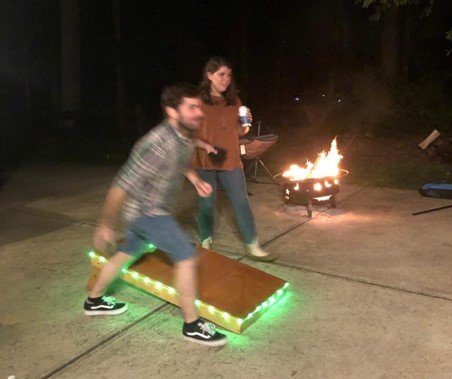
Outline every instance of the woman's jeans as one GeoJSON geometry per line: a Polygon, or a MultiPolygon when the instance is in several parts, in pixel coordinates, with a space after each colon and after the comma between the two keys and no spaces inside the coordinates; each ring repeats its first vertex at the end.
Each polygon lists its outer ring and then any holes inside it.
{"type": "Polygon", "coordinates": [[[256,229],[254,220],[248,200],[244,173],[241,168],[230,170],[197,170],[198,175],[212,186],[213,191],[210,197],[205,198],[199,197],[199,206],[198,223],[200,240],[203,241],[207,238],[212,236],[213,232],[215,207],[216,203],[217,177],[219,179],[231,202],[235,212],[239,228],[245,243],[250,244],[256,239],[256,229]]]}

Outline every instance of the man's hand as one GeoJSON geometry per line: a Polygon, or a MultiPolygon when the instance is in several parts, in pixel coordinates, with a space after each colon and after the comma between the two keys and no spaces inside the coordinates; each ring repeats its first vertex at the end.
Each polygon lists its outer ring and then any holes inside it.
{"type": "Polygon", "coordinates": [[[185,175],[193,185],[195,188],[197,192],[200,197],[207,197],[211,195],[212,193],[212,188],[210,184],[202,180],[193,169],[188,169],[185,173],[185,175]]]}
{"type": "Polygon", "coordinates": [[[217,150],[210,144],[198,138],[195,141],[195,146],[199,148],[204,149],[208,154],[211,153],[217,154],[217,150]]]}
{"type": "Polygon", "coordinates": [[[110,227],[106,225],[99,225],[96,229],[94,233],[93,239],[93,243],[95,248],[101,251],[110,253],[116,243],[115,238],[115,234],[114,230],[110,227]]]}
{"type": "Polygon", "coordinates": [[[206,182],[201,179],[198,179],[193,183],[197,192],[200,197],[207,197],[211,195],[212,193],[212,188],[210,184],[206,182]]]}
{"type": "Polygon", "coordinates": [[[207,154],[212,153],[217,154],[218,152],[213,146],[207,143],[205,143],[204,149],[206,150],[207,154]]]}

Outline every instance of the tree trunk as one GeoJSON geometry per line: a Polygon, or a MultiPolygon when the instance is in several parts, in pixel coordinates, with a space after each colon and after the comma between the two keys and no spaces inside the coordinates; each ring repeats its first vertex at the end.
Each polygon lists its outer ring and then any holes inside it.
{"type": "Polygon", "coordinates": [[[397,7],[393,6],[389,7],[383,15],[383,26],[381,42],[381,66],[382,74],[386,81],[389,83],[398,77],[400,70],[400,60],[399,37],[399,16],[397,7]]]}
{"type": "Polygon", "coordinates": [[[409,71],[409,65],[411,52],[412,36],[413,16],[413,12],[411,7],[409,7],[404,11],[403,30],[401,48],[400,68],[400,72],[403,77],[408,77],[409,71]]]}
{"type": "Polygon", "coordinates": [[[116,69],[116,83],[117,105],[116,113],[118,126],[122,132],[123,139],[127,140],[131,137],[127,128],[126,110],[125,87],[122,65],[121,31],[120,2],[120,0],[114,0],[113,5],[113,10],[115,45],[116,69]]]}
{"type": "Polygon", "coordinates": [[[61,79],[61,108],[63,115],[61,126],[67,128],[73,128],[80,109],[81,101],[80,66],[80,42],[79,19],[79,0],[61,0],[61,36],[62,40],[61,79]]]}

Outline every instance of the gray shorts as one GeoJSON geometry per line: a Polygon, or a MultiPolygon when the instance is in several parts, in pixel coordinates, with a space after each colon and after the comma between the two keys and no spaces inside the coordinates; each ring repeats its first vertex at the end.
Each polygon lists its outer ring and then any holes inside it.
{"type": "Polygon", "coordinates": [[[136,256],[145,253],[149,243],[153,244],[166,253],[167,253],[173,262],[177,262],[194,257],[198,254],[195,246],[180,226],[173,216],[167,215],[159,215],[153,216],[141,215],[133,221],[126,230],[124,243],[120,246],[119,250],[131,256],[136,256]]]}

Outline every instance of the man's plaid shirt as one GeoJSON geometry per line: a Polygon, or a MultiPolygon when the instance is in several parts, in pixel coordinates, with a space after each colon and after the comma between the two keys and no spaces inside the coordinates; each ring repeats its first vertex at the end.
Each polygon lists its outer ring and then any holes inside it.
{"type": "Polygon", "coordinates": [[[129,223],[141,214],[150,215],[167,215],[172,213],[177,205],[177,200],[183,183],[185,170],[189,167],[194,149],[194,142],[190,139],[183,136],[178,132],[165,120],[150,131],[136,143],[127,161],[114,179],[113,184],[123,189],[128,195],[123,207],[123,213],[125,220],[129,223]]]}

